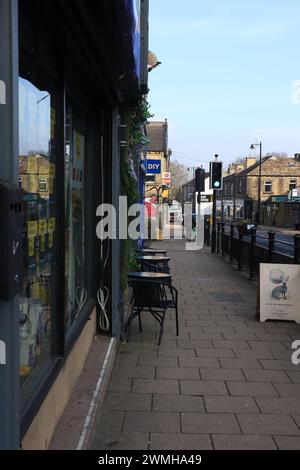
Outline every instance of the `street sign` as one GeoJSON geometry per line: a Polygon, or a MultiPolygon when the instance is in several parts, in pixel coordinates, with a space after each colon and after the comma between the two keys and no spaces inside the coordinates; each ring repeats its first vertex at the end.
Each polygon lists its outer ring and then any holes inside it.
{"type": "Polygon", "coordinates": [[[296,264],[276,264],[260,263],[260,321],[263,322],[269,319],[278,320],[293,320],[300,324],[300,314],[299,310],[300,298],[299,284],[300,282],[300,266],[296,264]]]}
{"type": "Polygon", "coordinates": [[[147,174],[160,174],[161,172],[161,160],[147,160],[147,174]]]}
{"type": "Polygon", "coordinates": [[[170,172],[163,172],[162,175],[162,184],[166,185],[170,184],[171,175],[170,172]]]}

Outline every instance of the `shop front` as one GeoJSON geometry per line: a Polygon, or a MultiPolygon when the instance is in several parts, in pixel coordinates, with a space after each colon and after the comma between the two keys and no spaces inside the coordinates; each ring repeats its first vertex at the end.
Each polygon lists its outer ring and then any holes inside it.
{"type": "Polygon", "coordinates": [[[47,448],[55,427],[79,375],[96,331],[106,335],[116,335],[118,330],[117,308],[119,268],[117,240],[98,241],[95,234],[97,205],[117,201],[119,186],[118,108],[126,105],[138,92],[138,78],[136,74],[132,42],[123,33],[126,28],[131,29],[130,18],[125,7],[112,8],[110,2],[97,2],[67,1],[3,0],[0,5],[0,80],[5,83],[6,103],[0,105],[1,128],[0,133],[0,176],[14,183],[19,189],[22,202],[22,260],[24,269],[17,296],[0,301],[0,340],[5,346],[5,357],[0,366],[0,449],[25,448],[47,448]],[[105,312],[97,304],[98,292],[106,292],[105,312]],[[104,312],[106,323],[98,322],[104,312]]]}

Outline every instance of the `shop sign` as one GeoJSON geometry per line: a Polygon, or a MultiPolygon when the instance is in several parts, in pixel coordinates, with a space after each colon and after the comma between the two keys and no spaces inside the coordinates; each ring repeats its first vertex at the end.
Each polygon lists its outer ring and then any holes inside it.
{"type": "Polygon", "coordinates": [[[147,160],[147,174],[160,174],[161,172],[161,160],[147,160]]]}
{"type": "Polygon", "coordinates": [[[170,184],[170,181],[171,177],[170,172],[163,172],[162,175],[162,182],[165,186],[166,185],[170,184]]]}
{"type": "Polygon", "coordinates": [[[208,203],[211,202],[211,197],[210,195],[202,194],[201,195],[201,202],[206,203],[204,202],[208,203]]]}
{"type": "Polygon", "coordinates": [[[300,312],[299,308],[300,302],[300,265],[292,264],[278,264],[260,263],[260,321],[264,322],[268,319],[279,320],[293,320],[300,324],[300,312]]]}

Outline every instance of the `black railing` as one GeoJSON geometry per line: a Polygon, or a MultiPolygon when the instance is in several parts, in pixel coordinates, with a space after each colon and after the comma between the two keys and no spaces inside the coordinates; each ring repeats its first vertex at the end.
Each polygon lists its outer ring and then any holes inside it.
{"type": "MultiPolygon", "coordinates": [[[[279,238],[279,232],[270,231],[263,234],[257,233],[256,228],[248,230],[243,230],[234,224],[218,222],[217,228],[215,252],[222,256],[227,256],[230,262],[236,264],[238,270],[244,270],[248,272],[251,279],[259,274],[259,267],[260,263],[300,264],[300,234],[293,235],[290,242],[279,238]]],[[[204,230],[204,240],[207,245],[211,245],[211,234],[209,220],[206,220],[204,230]]]]}

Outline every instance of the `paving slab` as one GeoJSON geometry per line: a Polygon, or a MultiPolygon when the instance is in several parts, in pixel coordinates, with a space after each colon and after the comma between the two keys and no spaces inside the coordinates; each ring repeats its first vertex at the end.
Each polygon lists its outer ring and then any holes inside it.
{"type": "Polygon", "coordinates": [[[173,282],[179,292],[179,322],[180,336],[176,336],[173,310],[167,313],[161,345],[157,346],[158,330],[156,322],[146,314],[143,318],[143,332],[139,333],[137,320],[132,326],[130,342],[121,344],[119,354],[107,392],[91,447],[95,449],[192,450],[212,449],[253,450],[300,449],[300,369],[291,362],[291,344],[294,339],[300,339],[300,326],[290,322],[270,321],[261,324],[256,318],[256,284],[249,281],[220,256],[211,254],[209,247],[196,252],[184,251],[184,241],[169,240],[152,243],[168,251],[173,282]]]}

